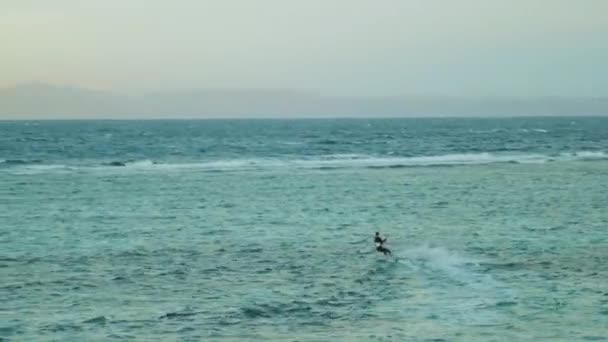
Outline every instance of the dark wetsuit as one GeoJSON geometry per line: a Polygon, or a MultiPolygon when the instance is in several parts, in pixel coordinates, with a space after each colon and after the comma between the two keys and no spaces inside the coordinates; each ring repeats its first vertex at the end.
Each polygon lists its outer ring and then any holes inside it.
{"type": "Polygon", "coordinates": [[[378,252],[383,252],[385,256],[386,255],[392,255],[390,250],[382,245],[384,244],[382,243],[386,242],[386,237],[384,240],[379,237],[380,236],[375,236],[374,241],[374,242],[376,245],[377,246],[376,249],[378,252]]]}

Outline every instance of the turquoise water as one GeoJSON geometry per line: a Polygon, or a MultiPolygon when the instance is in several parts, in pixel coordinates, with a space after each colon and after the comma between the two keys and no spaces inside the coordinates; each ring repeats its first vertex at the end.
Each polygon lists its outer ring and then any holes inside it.
{"type": "Polygon", "coordinates": [[[95,341],[118,340],[159,341],[517,341],[563,341],[608,340],[608,118],[528,118],[524,119],[405,119],[381,120],[65,122],[0,122],[0,339],[10,341],[95,341]],[[386,234],[395,259],[374,252],[373,232],[386,234]]]}

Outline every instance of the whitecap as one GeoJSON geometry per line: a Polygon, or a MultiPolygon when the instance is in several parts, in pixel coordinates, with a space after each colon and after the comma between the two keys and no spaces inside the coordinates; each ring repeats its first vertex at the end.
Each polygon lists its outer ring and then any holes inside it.
{"type": "Polygon", "coordinates": [[[502,153],[491,153],[487,152],[405,157],[401,157],[393,155],[385,156],[375,156],[360,154],[334,154],[324,155],[307,158],[246,158],[224,159],[171,163],[159,162],[147,159],[127,161],[117,161],[102,163],[95,166],[90,165],[36,164],[13,165],[0,169],[11,172],[26,172],[30,173],[75,170],[88,171],[86,170],[103,171],[114,170],[118,172],[135,172],[180,170],[224,171],[274,170],[291,169],[307,169],[326,170],[368,168],[374,169],[391,168],[430,167],[462,166],[469,165],[485,165],[501,163],[534,164],[540,164],[552,161],[559,162],[594,161],[608,160],[608,154],[601,151],[580,151],[576,152],[567,152],[550,155],[533,153],[526,154],[502,153]]]}

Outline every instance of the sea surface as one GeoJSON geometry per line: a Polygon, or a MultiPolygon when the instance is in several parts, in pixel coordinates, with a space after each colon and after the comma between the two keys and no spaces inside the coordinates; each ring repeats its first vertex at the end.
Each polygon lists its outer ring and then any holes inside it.
{"type": "Polygon", "coordinates": [[[0,341],[591,341],[608,341],[608,118],[567,118],[312,120],[89,121],[0,121],[0,341]],[[386,257],[374,250],[373,235],[380,231],[395,257],[386,257]]]}

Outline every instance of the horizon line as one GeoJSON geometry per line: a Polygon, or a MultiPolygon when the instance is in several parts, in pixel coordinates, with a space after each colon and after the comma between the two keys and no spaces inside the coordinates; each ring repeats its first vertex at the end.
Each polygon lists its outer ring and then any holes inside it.
{"type": "Polygon", "coordinates": [[[64,118],[14,118],[10,119],[0,118],[0,122],[52,121],[257,121],[255,120],[279,121],[327,120],[382,120],[405,119],[498,119],[537,118],[571,118],[575,119],[586,118],[608,118],[608,113],[604,114],[568,115],[551,114],[543,115],[495,115],[491,116],[485,115],[431,115],[419,116],[415,115],[401,116],[304,116],[282,117],[264,117],[260,116],[254,117],[242,117],[238,116],[232,117],[175,117],[173,118],[165,117],[117,118],[113,117],[86,117],[64,118]]]}

